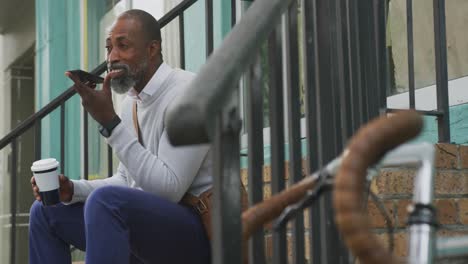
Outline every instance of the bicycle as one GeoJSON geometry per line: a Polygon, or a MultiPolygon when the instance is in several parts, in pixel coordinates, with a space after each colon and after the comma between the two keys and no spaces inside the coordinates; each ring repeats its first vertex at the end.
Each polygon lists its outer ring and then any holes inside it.
{"type": "Polygon", "coordinates": [[[357,132],[341,155],[323,168],[278,194],[250,208],[242,214],[243,226],[243,241],[246,242],[251,234],[266,223],[276,219],[275,227],[281,226],[294,217],[296,213],[311,205],[323,192],[332,189],[334,202],[336,224],[352,254],[362,263],[433,263],[436,257],[468,256],[468,237],[459,237],[439,238],[436,244],[436,233],[437,227],[436,210],[433,204],[434,195],[435,149],[433,145],[428,143],[405,143],[418,135],[422,128],[423,122],[421,116],[414,111],[403,111],[387,117],[380,117],[366,125],[357,132]],[[405,260],[395,256],[371,233],[368,215],[362,213],[362,203],[367,200],[365,196],[366,183],[370,181],[382,167],[412,164],[418,167],[408,222],[409,241],[408,256],[405,260]]]}

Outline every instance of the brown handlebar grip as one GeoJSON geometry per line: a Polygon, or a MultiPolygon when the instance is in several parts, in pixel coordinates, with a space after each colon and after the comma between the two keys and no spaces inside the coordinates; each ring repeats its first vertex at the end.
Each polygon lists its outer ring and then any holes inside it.
{"type": "Polygon", "coordinates": [[[287,206],[299,202],[305,195],[308,190],[313,188],[317,182],[315,177],[307,177],[293,185],[287,189],[273,196],[269,199],[261,202],[244,211],[242,215],[242,239],[243,243],[247,242],[252,233],[262,227],[267,223],[278,217],[287,206]]]}
{"type": "Polygon", "coordinates": [[[399,263],[398,259],[390,253],[376,237],[370,231],[370,227],[368,215],[362,212],[362,202],[366,202],[364,195],[365,181],[368,167],[374,164],[380,160],[386,152],[407,141],[419,134],[423,125],[422,117],[414,111],[401,111],[386,117],[381,117],[374,120],[359,130],[351,140],[345,153],[339,170],[337,174],[333,193],[336,224],[344,239],[347,246],[360,261],[360,263],[367,264],[377,263],[382,264],[399,263]]]}

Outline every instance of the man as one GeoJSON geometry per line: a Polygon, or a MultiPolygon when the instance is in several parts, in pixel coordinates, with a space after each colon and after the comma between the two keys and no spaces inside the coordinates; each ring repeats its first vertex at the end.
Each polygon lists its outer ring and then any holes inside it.
{"type": "Polygon", "coordinates": [[[106,76],[101,90],[92,89],[93,84],[83,83],[69,72],[65,74],[75,82],[74,86],[81,97],[83,106],[101,126],[100,131],[120,160],[117,172],[112,178],[91,181],[81,180],[69,180],[64,176],[60,175],[60,196],[63,204],[53,207],[45,207],[41,205],[34,177],[30,180],[37,200],[30,209],[30,263],[70,263],[70,244],[86,252],[86,264],[128,263],[210,263],[210,245],[199,216],[193,208],[178,204],[186,193],[198,196],[208,191],[212,185],[211,162],[208,146],[174,147],[169,143],[163,122],[165,110],[170,102],[183,91],[194,75],[185,71],[173,69],[163,62],[161,51],[161,38],[159,24],[150,14],[140,10],[130,10],[119,16],[109,33],[106,43],[108,67],[109,72],[106,76]],[[114,111],[110,88],[119,93],[129,93],[123,103],[121,118],[114,111]]]}

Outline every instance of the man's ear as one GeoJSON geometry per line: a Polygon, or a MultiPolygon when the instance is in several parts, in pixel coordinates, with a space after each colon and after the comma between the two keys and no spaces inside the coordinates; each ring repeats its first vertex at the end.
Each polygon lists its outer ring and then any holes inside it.
{"type": "Polygon", "coordinates": [[[151,58],[155,58],[158,57],[161,52],[161,41],[154,40],[150,42],[149,49],[149,54],[151,58]]]}

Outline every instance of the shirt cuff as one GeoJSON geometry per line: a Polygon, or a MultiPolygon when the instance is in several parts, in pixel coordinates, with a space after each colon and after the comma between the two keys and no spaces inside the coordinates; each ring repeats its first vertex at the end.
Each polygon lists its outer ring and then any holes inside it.
{"type": "Polygon", "coordinates": [[[74,189],[74,193],[70,202],[62,202],[62,204],[66,205],[70,205],[78,202],[82,202],[86,201],[88,194],[83,190],[85,190],[84,183],[81,182],[81,180],[71,180],[73,183],[74,189]]]}
{"type": "Polygon", "coordinates": [[[116,153],[120,153],[122,149],[122,147],[125,148],[130,142],[129,138],[130,139],[135,138],[136,140],[136,136],[131,133],[128,130],[126,126],[121,122],[121,123],[117,125],[114,129],[111,134],[111,136],[106,139],[107,143],[113,148],[116,153]]]}

